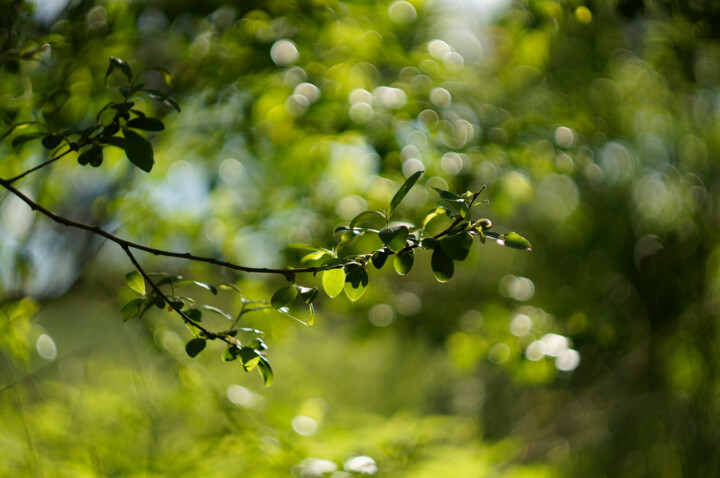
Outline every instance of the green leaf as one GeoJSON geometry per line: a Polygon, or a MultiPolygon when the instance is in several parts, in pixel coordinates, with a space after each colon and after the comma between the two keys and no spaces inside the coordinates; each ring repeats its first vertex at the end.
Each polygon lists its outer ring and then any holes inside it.
{"type": "Polygon", "coordinates": [[[184,312],[187,317],[194,321],[198,323],[202,321],[202,313],[200,310],[196,309],[188,309],[188,310],[184,312]]]}
{"type": "Polygon", "coordinates": [[[170,307],[172,307],[172,309],[179,310],[180,310],[185,306],[185,302],[181,300],[173,300],[175,301],[170,301],[170,307]]]}
{"type": "Polygon", "coordinates": [[[115,103],[110,105],[110,108],[114,109],[121,113],[127,113],[135,104],[134,102],[130,101],[126,102],[120,103],[115,103]]]}
{"type": "Polygon", "coordinates": [[[223,290],[229,290],[233,291],[242,295],[242,291],[236,284],[232,283],[223,283],[218,285],[218,289],[219,288],[223,290]]]}
{"type": "Polygon", "coordinates": [[[345,272],[341,267],[336,269],[331,269],[323,271],[321,281],[324,289],[327,295],[332,298],[336,297],[343,291],[345,280],[345,272]]]}
{"type": "Polygon", "coordinates": [[[442,190],[438,188],[432,187],[437,191],[441,198],[445,209],[449,212],[451,216],[456,216],[467,217],[470,213],[465,197],[453,193],[449,191],[442,190]]]}
{"type": "Polygon", "coordinates": [[[78,163],[83,166],[89,164],[94,167],[99,166],[102,162],[103,158],[102,153],[102,147],[95,145],[93,145],[90,149],[85,151],[78,156],[78,163]]]}
{"type": "Polygon", "coordinates": [[[121,316],[124,323],[139,315],[140,314],[140,310],[145,300],[144,298],[137,298],[130,301],[123,306],[121,310],[121,316]]]}
{"type": "Polygon", "coordinates": [[[351,230],[357,225],[365,221],[369,220],[373,218],[380,218],[384,221],[386,218],[385,214],[379,211],[371,210],[367,210],[369,211],[364,211],[359,214],[352,219],[349,226],[351,230]]]}
{"type": "Polygon", "coordinates": [[[505,234],[503,240],[505,246],[517,249],[526,250],[531,250],[531,243],[526,239],[518,234],[514,232],[510,232],[505,234]]]}
{"type": "Polygon", "coordinates": [[[442,199],[449,201],[457,201],[461,200],[464,201],[464,200],[463,196],[459,195],[456,194],[449,191],[440,189],[436,187],[433,187],[438,193],[442,199]]]}
{"type": "Polygon", "coordinates": [[[208,305],[200,305],[199,308],[213,312],[224,317],[229,320],[233,320],[232,316],[220,309],[216,307],[208,305]]]}
{"type": "Polygon", "coordinates": [[[472,236],[466,231],[456,234],[447,236],[440,240],[440,245],[444,252],[451,258],[458,261],[462,261],[466,258],[473,243],[472,236]]]}
{"type": "Polygon", "coordinates": [[[423,173],[423,171],[418,171],[412,175],[404,182],[391,200],[388,215],[389,216],[396,208],[408,193],[423,173]]]}
{"type": "Polygon", "coordinates": [[[448,256],[442,248],[438,248],[434,250],[431,261],[431,266],[436,279],[440,282],[446,282],[450,280],[454,273],[454,264],[453,259],[448,256]]]}
{"type": "Polygon", "coordinates": [[[101,138],[100,142],[114,146],[124,150],[125,148],[125,139],[120,137],[118,137],[112,136],[114,137],[101,138]]]}
{"type": "Polygon", "coordinates": [[[109,77],[115,69],[119,69],[123,72],[130,82],[132,81],[132,71],[128,63],[118,58],[114,57],[110,57],[108,68],[106,72],[105,79],[106,84],[109,77]]]}
{"type": "MultiPolygon", "coordinates": [[[[301,324],[306,326],[311,325],[310,323],[306,321],[294,316],[295,315],[290,314],[290,309],[286,306],[278,309],[274,309],[275,311],[284,315],[296,321],[301,324]]],[[[263,308],[268,308],[267,306],[263,308]]],[[[247,309],[246,312],[248,311],[247,309]]]]}
{"type": "Polygon", "coordinates": [[[54,149],[59,146],[62,141],[64,137],[59,134],[46,134],[42,140],[42,144],[46,149],[50,150],[54,149]]]}
{"type": "Polygon", "coordinates": [[[128,159],[135,165],[144,171],[150,172],[154,164],[153,151],[151,143],[137,133],[131,130],[124,130],[125,144],[125,149],[128,159]]]}
{"type": "Polygon", "coordinates": [[[409,230],[406,226],[400,225],[380,230],[378,234],[381,240],[388,248],[394,252],[398,252],[403,249],[406,245],[407,238],[409,237],[409,230]]]}
{"type": "Polygon", "coordinates": [[[42,137],[47,134],[43,132],[37,132],[35,133],[30,133],[22,135],[19,135],[14,138],[12,142],[12,146],[14,147],[36,139],[42,137]]]}
{"type": "Polygon", "coordinates": [[[307,323],[308,326],[312,326],[314,324],[315,320],[315,316],[314,307],[312,303],[308,303],[309,311],[309,315],[310,317],[307,323]]]}
{"type": "Polygon", "coordinates": [[[298,294],[298,291],[294,285],[286,285],[274,293],[271,299],[271,306],[275,309],[279,309],[287,305],[293,301],[298,294]]]}
{"type": "Polygon", "coordinates": [[[223,361],[227,362],[236,360],[239,356],[240,350],[237,346],[232,345],[223,351],[222,358],[223,361]]]}
{"type": "Polygon", "coordinates": [[[366,270],[360,266],[349,266],[345,279],[344,286],[344,290],[346,295],[351,301],[355,301],[362,297],[367,289],[369,278],[366,270]]]}
{"type": "Polygon", "coordinates": [[[323,250],[321,251],[312,252],[304,256],[300,259],[300,263],[305,263],[325,259],[325,260],[332,257],[332,253],[323,250]]]}
{"type": "Polygon", "coordinates": [[[261,351],[267,350],[268,348],[267,346],[261,338],[257,337],[256,337],[248,344],[249,346],[258,350],[261,351]]]}
{"type": "Polygon", "coordinates": [[[373,252],[371,258],[372,263],[374,267],[378,270],[382,268],[390,254],[385,250],[381,249],[373,252]]]}
{"type": "Polygon", "coordinates": [[[193,338],[186,344],[185,348],[187,355],[194,358],[206,347],[206,340],[202,338],[193,338]]]}
{"type": "Polygon", "coordinates": [[[139,117],[130,120],[126,123],[127,127],[132,128],[148,131],[160,131],[164,130],[164,124],[159,120],[154,118],[144,117],[139,117]]]}
{"type": "Polygon", "coordinates": [[[125,280],[127,285],[133,290],[142,295],[146,293],[145,282],[141,274],[137,271],[132,271],[126,275],[125,280]]]}
{"type": "Polygon", "coordinates": [[[442,216],[446,214],[446,210],[444,208],[440,207],[436,207],[434,210],[427,214],[423,221],[422,228],[425,229],[430,222],[434,219],[438,217],[442,216]]]}
{"type": "Polygon", "coordinates": [[[295,242],[297,243],[292,243],[286,246],[286,249],[292,249],[304,251],[317,252],[321,251],[332,255],[332,252],[330,250],[320,247],[312,246],[307,244],[301,243],[295,242]]]}
{"type": "Polygon", "coordinates": [[[261,356],[259,352],[255,349],[251,347],[243,346],[240,350],[239,354],[245,371],[249,371],[253,369],[257,366],[261,356]]]}
{"type": "Polygon", "coordinates": [[[439,246],[439,241],[433,237],[426,237],[421,240],[421,246],[425,249],[435,249],[439,246]]]}
{"type": "Polygon", "coordinates": [[[265,357],[261,356],[258,365],[258,369],[263,379],[264,383],[266,387],[271,385],[274,379],[274,374],[269,362],[265,357]]]}
{"type": "Polygon", "coordinates": [[[302,298],[307,304],[311,304],[318,296],[319,292],[317,287],[309,288],[301,286],[297,286],[298,292],[302,298]]]}
{"type": "Polygon", "coordinates": [[[146,88],[141,88],[142,91],[147,92],[150,97],[155,100],[175,109],[178,113],[181,111],[179,105],[176,100],[167,94],[159,90],[152,89],[146,88]]]}
{"type": "Polygon", "coordinates": [[[395,256],[394,261],[394,267],[398,274],[403,275],[407,274],[412,268],[414,261],[414,255],[413,250],[408,250],[399,253],[395,256]]]}
{"type": "Polygon", "coordinates": [[[198,281],[190,280],[182,281],[175,284],[176,287],[181,287],[185,285],[195,285],[210,291],[213,295],[217,295],[217,288],[210,284],[205,283],[198,281]]]}

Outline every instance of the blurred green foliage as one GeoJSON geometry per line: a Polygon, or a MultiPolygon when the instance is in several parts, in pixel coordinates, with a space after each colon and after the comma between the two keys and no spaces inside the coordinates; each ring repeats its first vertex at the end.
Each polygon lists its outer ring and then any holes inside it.
{"type": "MultiPolygon", "coordinates": [[[[148,71],[144,81],[155,90],[170,87],[183,112],[154,101],[138,100],[137,108],[166,124],[161,134],[148,133],[156,154],[150,174],[135,170],[119,149],[106,148],[102,168],[79,167],[74,153],[20,182],[20,189],[48,208],[155,247],[223,257],[250,266],[296,265],[307,252],[283,248],[294,241],[325,247],[333,244],[335,225],[349,223],[359,211],[385,209],[404,180],[419,169],[426,172],[398,207],[398,215],[419,224],[438,201],[433,187],[458,192],[486,187],[477,213],[529,238],[534,252],[526,255],[490,244],[473,248],[448,283],[434,280],[431,254],[416,254],[410,273],[400,278],[388,267],[372,272],[368,289],[357,302],[318,297],[316,325],[308,329],[278,314],[259,312],[245,326],[262,328],[273,343],[275,386],[265,390],[260,380],[206,352],[191,360],[186,354],[187,330],[157,311],[123,325],[119,310],[132,297],[121,281],[129,267],[121,252],[93,237],[52,224],[6,193],[0,202],[0,356],[1,476],[346,476],[377,468],[377,476],[524,476],[717,476],[720,470],[720,391],[717,317],[720,313],[719,171],[720,11],[713,1],[639,0],[336,2],[72,1],[55,15],[29,3],[3,0],[0,7],[0,122],[4,132],[18,122],[42,121],[55,131],[88,128],[124,78],[117,72],[104,82],[109,57],[124,58],[137,71],[153,66],[173,72],[148,71]]],[[[143,256],[150,269],[174,271],[213,284],[237,280],[248,296],[269,298],[285,281],[237,275],[206,266],[143,256]]],[[[39,141],[12,146],[13,138],[37,131],[31,124],[0,142],[0,178],[10,178],[49,159],[39,141]]],[[[362,252],[381,246],[368,236],[350,246],[362,252]]],[[[223,306],[239,306],[232,294],[217,295],[223,306]]],[[[448,224],[438,217],[428,227],[439,232],[448,224]]]]}

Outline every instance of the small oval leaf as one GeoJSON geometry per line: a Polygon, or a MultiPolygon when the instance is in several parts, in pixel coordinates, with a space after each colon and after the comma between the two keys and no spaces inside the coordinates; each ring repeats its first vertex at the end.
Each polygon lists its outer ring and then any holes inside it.
{"type": "Polygon", "coordinates": [[[339,268],[335,269],[331,269],[323,271],[322,276],[322,285],[327,295],[332,298],[336,297],[343,291],[345,280],[345,273],[343,269],[339,268]]]}
{"type": "Polygon", "coordinates": [[[54,149],[59,146],[63,139],[63,136],[58,134],[49,134],[44,136],[42,140],[42,144],[46,149],[50,150],[54,149]]]}
{"type": "Polygon", "coordinates": [[[141,274],[137,271],[132,271],[126,275],[125,279],[128,286],[133,290],[137,292],[142,295],[146,293],[145,282],[141,274]]]}
{"type": "Polygon", "coordinates": [[[349,228],[351,230],[357,225],[365,221],[369,220],[373,218],[379,218],[385,221],[385,214],[379,211],[370,210],[364,211],[355,216],[350,223],[349,228]]]}
{"type": "Polygon", "coordinates": [[[444,252],[451,258],[458,261],[462,261],[466,258],[473,243],[472,236],[466,231],[457,234],[449,235],[440,240],[440,245],[444,252]]]}
{"type": "Polygon", "coordinates": [[[377,250],[372,253],[371,260],[374,267],[378,270],[382,268],[390,254],[385,250],[377,250]]]}
{"type": "Polygon", "coordinates": [[[151,143],[140,135],[131,130],[125,130],[124,135],[125,139],[124,144],[125,149],[128,159],[135,165],[144,171],[150,172],[154,163],[153,149],[151,143]]]}
{"type": "Polygon", "coordinates": [[[261,375],[263,379],[265,386],[270,386],[274,379],[274,374],[269,362],[265,357],[261,356],[258,363],[258,368],[261,375]]]}
{"type": "Polygon", "coordinates": [[[239,354],[245,371],[249,371],[253,369],[257,366],[261,356],[259,352],[255,349],[251,347],[243,346],[240,350],[239,354]]]}
{"type": "Polygon", "coordinates": [[[412,175],[404,182],[391,200],[390,207],[388,211],[389,216],[401,202],[423,173],[423,171],[418,171],[412,175]]]}
{"type": "Polygon", "coordinates": [[[355,301],[362,297],[367,289],[369,278],[366,270],[360,266],[352,266],[354,267],[349,267],[345,278],[344,287],[345,294],[351,301],[355,301]]]}
{"type": "Polygon", "coordinates": [[[148,131],[160,131],[164,130],[164,124],[159,120],[154,118],[146,117],[139,117],[132,119],[126,123],[127,127],[132,128],[148,131]]]}
{"type": "Polygon", "coordinates": [[[201,338],[194,338],[187,343],[185,347],[186,353],[191,357],[196,357],[206,346],[206,340],[201,338]]]}
{"type": "Polygon", "coordinates": [[[397,254],[394,259],[394,265],[395,269],[398,274],[403,275],[407,274],[412,268],[414,261],[414,255],[413,250],[407,250],[409,251],[404,251],[397,254]]]}
{"type": "Polygon", "coordinates": [[[224,350],[222,356],[222,360],[226,362],[233,361],[237,359],[239,355],[240,350],[238,347],[231,345],[231,346],[224,350]]]}
{"type": "Polygon", "coordinates": [[[406,245],[407,238],[409,237],[409,230],[406,226],[400,225],[380,230],[378,234],[381,240],[388,248],[394,252],[398,252],[403,249],[406,245]]]}
{"type": "Polygon", "coordinates": [[[503,241],[505,246],[517,249],[526,250],[531,250],[531,243],[526,239],[518,234],[514,232],[510,232],[506,234],[505,233],[503,241]]]}
{"type": "Polygon", "coordinates": [[[431,266],[436,279],[440,282],[446,282],[450,280],[454,273],[454,264],[453,259],[446,254],[442,248],[438,248],[434,250],[431,261],[431,266]]]}
{"type": "Polygon", "coordinates": [[[130,301],[123,306],[121,310],[121,316],[124,323],[139,315],[142,306],[145,300],[144,298],[137,298],[130,301]]]}
{"type": "Polygon", "coordinates": [[[293,301],[298,294],[297,288],[293,285],[286,285],[274,293],[271,299],[271,306],[275,309],[279,309],[287,305],[293,301]]]}

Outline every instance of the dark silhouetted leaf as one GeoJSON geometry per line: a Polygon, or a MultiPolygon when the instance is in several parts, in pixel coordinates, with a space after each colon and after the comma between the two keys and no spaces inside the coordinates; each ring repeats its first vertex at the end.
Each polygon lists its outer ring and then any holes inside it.
{"type": "Polygon", "coordinates": [[[298,292],[302,298],[307,304],[311,304],[317,297],[319,292],[317,287],[311,288],[297,286],[298,292]]]}
{"type": "Polygon", "coordinates": [[[50,150],[54,149],[60,145],[63,139],[63,136],[59,134],[49,134],[44,136],[42,140],[42,144],[46,149],[50,150]]]}
{"type": "Polygon", "coordinates": [[[82,153],[78,157],[78,163],[83,166],[89,164],[93,166],[99,166],[102,162],[102,148],[94,144],[92,147],[82,153]]]}
{"type": "Polygon", "coordinates": [[[392,213],[408,193],[423,173],[423,171],[418,171],[412,175],[403,183],[390,202],[390,206],[388,211],[388,215],[392,214],[392,213]]]}
{"type": "Polygon", "coordinates": [[[46,135],[46,133],[40,132],[30,133],[22,135],[19,135],[14,138],[12,142],[12,146],[15,147],[30,141],[37,139],[46,135]]]}
{"type": "Polygon", "coordinates": [[[152,118],[146,117],[139,117],[130,120],[126,123],[127,127],[143,130],[150,131],[162,131],[164,128],[164,124],[160,120],[152,118]]]}
{"type": "Polygon", "coordinates": [[[274,374],[269,362],[265,357],[261,356],[258,364],[258,368],[261,375],[263,379],[265,386],[270,386],[274,379],[274,374]]]}
{"type": "Polygon", "coordinates": [[[367,272],[362,266],[349,266],[345,279],[344,286],[344,290],[347,296],[351,301],[355,301],[364,295],[368,285],[369,279],[367,272]]]}
{"type": "Polygon", "coordinates": [[[109,137],[107,138],[103,138],[100,140],[102,143],[111,145],[119,148],[124,150],[125,148],[125,142],[124,138],[118,137],[109,137]]]}
{"type": "Polygon", "coordinates": [[[127,113],[135,104],[134,102],[130,101],[128,102],[118,103],[110,105],[110,108],[114,109],[121,113],[127,113]]]}
{"type": "Polygon", "coordinates": [[[128,159],[135,165],[144,171],[150,172],[154,164],[153,151],[151,143],[138,134],[131,130],[124,130],[125,142],[125,149],[128,159]]]}
{"type": "Polygon", "coordinates": [[[377,250],[372,253],[371,259],[373,266],[377,269],[381,269],[385,263],[389,255],[388,251],[382,250],[377,250]]]}
{"type": "Polygon", "coordinates": [[[132,72],[131,68],[128,63],[121,59],[114,57],[110,57],[108,68],[105,77],[105,83],[107,83],[109,77],[115,69],[120,69],[125,75],[128,79],[128,81],[132,81],[132,72]]]}
{"type": "Polygon", "coordinates": [[[432,237],[426,237],[428,238],[423,238],[421,241],[421,246],[425,249],[435,249],[439,246],[439,241],[436,239],[432,237]]]}
{"type": "Polygon", "coordinates": [[[454,273],[454,264],[453,259],[446,254],[442,248],[438,248],[434,250],[431,261],[431,266],[436,279],[441,282],[446,282],[451,279],[454,273]]]}
{"type": "Polygon", "coordinates": [[[196,309],[190,309],[186,311],[185,310],[185,315],[189,318],[195,322],[199,322],[198,323],[202,321],[202,313],[200,310],[196,309]]]}
{"type": "Polygon", "coordinates": [[[186,352],[188,356],[192,357],[196,357],[206,346],[206,340],[201,338],[194,338],[188,342],[185,347],[186,352]]]}

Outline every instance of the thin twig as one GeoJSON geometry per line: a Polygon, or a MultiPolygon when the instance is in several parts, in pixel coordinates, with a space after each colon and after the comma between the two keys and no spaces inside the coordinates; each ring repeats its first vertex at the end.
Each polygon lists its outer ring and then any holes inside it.
{"type": "Polygon", "coordinates": [[[210,331],[197,322],[192,319],[180,309],[174,307],[167,295],[160,289],[144,270],[132,253],[129,246],[125,245],[121,245],[123,250],[141,275],[150,285],[155,292],[168,306],[171,309],[178,313],[184,322],[191,325],[201,331],[207,339],[211,340],[220,339],[231,345],[241,346],[240,342],[232,336],[220,335],[210,331]]]}
{"type": "Polygon", "coordinates": [[[74,150],[71,148],[56,156],[14,177],[7,180],[5,180],[9,183],[13,183],[29,174],[46,166],[60,159],[74,150]]]}
{"type": "Polygon", "coordinates": [[[334,268],[339,268],[343,265],[310,267],[293,269],[294,268],[257,268],[244,266],[210,257],[198,256],[188,252],[182,253],[163,250],[150,247],[123,239],[97,226],[74,221],[54,213],[31,199],[12,185],[9,180],[0,179],[0,184],[27,204],[34,210],[39,212],[56,222],[66,226],[84,230],[103,237],[125,248],[140,250],[158,256],[172,257],[199,262],[203,262],[243,272],[250,273],[280,274],[285,275],[297,273],[309,273],[334,268]]]}

